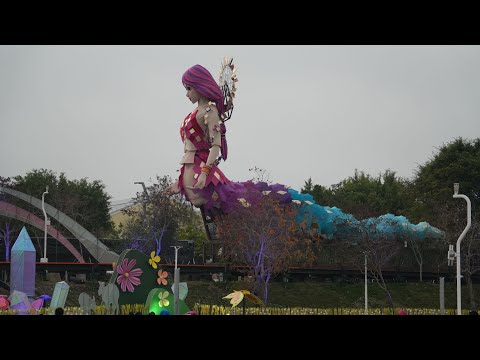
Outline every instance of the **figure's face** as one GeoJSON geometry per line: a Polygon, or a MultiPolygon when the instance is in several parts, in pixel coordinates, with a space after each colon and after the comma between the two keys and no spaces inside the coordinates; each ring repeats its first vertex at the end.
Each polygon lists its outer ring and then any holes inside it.
{"type": "Polygon", "coordinates": [[[200,98],[200,94],[192,87],[188,85],[185,85],[185,87],[187,91],[186,95],[190,100],[192,103],[196,103],[198,102],[200,98]]]}

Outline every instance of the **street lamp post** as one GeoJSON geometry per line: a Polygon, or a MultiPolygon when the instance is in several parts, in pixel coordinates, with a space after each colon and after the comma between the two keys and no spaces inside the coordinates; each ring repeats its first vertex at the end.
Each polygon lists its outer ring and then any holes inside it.
{"type": "Polygon", "coordinates": [[[44,223],[45,221],[44,228],[44,257],[40,259],[40,262],[44,263],[48,263],[47,252],[47,226],[50,225],[50,221],[47,216],[44,205],[44,200],[45,194],[48,194],[48,190],[49,188],[47,184],[46,189],[46,190],[42,195],[42,208],[44,215],[44,223]]]}
{"type": "Polygon", "coordinates": [[[145,194],[148,198],[148,193],[144,182],[134,182],[134,184],[141,184],[143,188],[145,194]]]}
{"type": "MultiPolygon", "coordinates": [[[[147,199],[149,198],[149,195],[146,187],[144,182],[134,182],[134,184],[138,184],[142,185],[146,200],[147,199]]],[[[145,216],[146,216],[146,203],[147,202],[143,201],[143,204],[145,216]]]]}
{"type": "Polygon", "coordinates": [[[457,262],[456,266],[457,270],[457,315],[461,315],[461,274],[460,251],[460,246],[461,242],[471,226],[471,204],[470,200],[467,196],[462,194],[458,194],[459,190],[459,183],[454,183],[454,193],[453,198],[463,198],[467,203],[467,225],[459,237],[456,244],[456,248],[455,257],[457,262]]]}
{"type": "MultiPolygon", "coordinates": [[[[147,202],[149,199],[149,195],[146,187],[144,182],[134,182],[134,184],[138,184],[142,185],[144,194],[144,198],[142,202],[143,204],[143,211],[144,217],[143,222],[146,229],[148,231],[151,233],[151,230],[148,225],[147,208],[147,202]]],[[[157,243],[156,255],[159,255],[159,247],[157,243]]]]}

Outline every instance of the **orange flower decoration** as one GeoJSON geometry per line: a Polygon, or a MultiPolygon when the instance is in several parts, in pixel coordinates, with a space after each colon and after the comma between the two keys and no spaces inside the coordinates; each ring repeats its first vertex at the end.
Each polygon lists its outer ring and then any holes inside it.
{"type": "Polygon", "coordinates": [[[162,271],[161,268],[158,272],[157,284],[158,283],[160,285],[167,285],[168,283],[167,279],[168,273],[167,271],[162,271]]]}

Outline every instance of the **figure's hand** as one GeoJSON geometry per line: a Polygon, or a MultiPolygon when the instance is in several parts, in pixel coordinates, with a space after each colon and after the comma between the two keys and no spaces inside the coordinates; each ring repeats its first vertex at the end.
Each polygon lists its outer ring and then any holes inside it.
{"type": "Polygon", "coordinates": [[[180,193],[180,189],[178,185],[178,179],[177,181],[169,186],[165,189],[165,195],[169,196],[174,195],[180,193]]]}
{"type": "Polygon", "coordinates": [[[193,188],[198,189],[203,189],[205,186],[205,184],[207,176],[206,174],[202,172],[199,177],[197,182],[193,188]]]}

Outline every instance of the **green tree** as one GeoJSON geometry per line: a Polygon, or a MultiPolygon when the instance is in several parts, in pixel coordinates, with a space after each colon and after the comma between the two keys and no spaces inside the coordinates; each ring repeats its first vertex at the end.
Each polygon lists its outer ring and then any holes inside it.
{"type": "Polygon", "coordinates": [[[305,184],[304,186],[301,190],[302,193],[307,193],[312,194],[312,193],[314,189],[314,184],[312,182],[311,176],[306,182],[305,180],[305,184]]]}
{"type": "Polygon", "coordinates": [[[201,215],[198,210],[191,208],[186,208],[185,216],[182,217],[183,221],[179,225],[176,236],[177,239],[182,240],[194,240],[194,254],[197,256],[201,254],[204,256],[204,247],[208,241],[205,230],[203,222],[201,215]]]}
{"type": "Polygon", "coordinates": [[[311,178],[305,182],[305,186],[302,190],[303,193],[310,193],[314,198],[316,202],[322,205],[335,206],[352,215],[359,219],[390,213],[397,215],[404,215],[413,200],[409,190],[410,186],[410,182],[406,179],[398,177],[394,171],[387,170],[376,177],[370,175],[356,169],[354,175],[328,188],[320,185],[312,184],[311,178]]]}
{"type": "Polygon", "coordinates": [[[334,191],[335,185],[330,188],[325,187],[317,184],[313,184],[311,178],[310,178],[305,182],[305,186],[301,189],[301,193],[307,193],[313,196],[314,200],[321,205],[336,206],[338,205],[330,205],[332,204],[336,204],[335,193],[334,191]]]}
{"type": "MultiPolygon", "coordinates": [[[[466,223],[466,202],[460,199],[453,199],[453,183],[460,183],[460,193],[465,194],[471,200],[472,208],[472,227],[462,243],[462,272],[470,289],[472,288],[471,276],[480,270],[478,260],[480,256],[478,225],[480,221],[480,139],[469,140],[460,137],[439,147],[436,153],[424,164],[418,166],[413,182],[413,189],[415,201],[411,211],[411,217],[419,221],[426,221],[445,231],[448,243],[455,244],[464,228],[466,223]]],[[[473,296],[473,291],[470,291],[471,297],[471,306],[475,307],[475,300],[473,296]]]]}
{"type": "MultiPolygon", "coordinates": [[[[105,191],[105,185],[99,180],[88,181],[87,178],[73,180],[69,180],[63,172],[58,176],[52,170],[42,169],[35,169],[23,176],[15,176],[12,186],[15,190],[23,192],[40,199],[47,186],[49,186],[49,193],[45,197],[46,202],[64,213],[76,221],[98,238],[109,237],[113,230],[113,225],[110,219],[109,210],[109,202],[111,198],[105,191]]],[[[41,211],[35,208],[29,210],[42,216],[41,211]]],[[[24,202],[20,206],[25,207],[24,202]]]]}
{"type": "MultiPolygon", "coordinates": [[[[304,192],[309,192],[319,204],[339,207],[346,213],[352,214],[359,220],[376,217],[388,213],[405,216],[410,219],[411,210],[414,206],[415,198],[413,189],[414,183],[409,179],[398,177],[394,171],[388,169],[376,177],[355,169],[354,175],[327,189],[321,186],[312,184],[311,179],[305,182],[304,192]]],[[[411,245],[407,248],[413,255],[412,260],[416,261],[419,267],[421,280],[424,265],[433,262],[428,258],[432,244],[440,245],[443,241],[429,242],[429,246],[424,244],[425,240],[415,237],[404,239],[411,245]]],[[[328,247],[336,253],[341,254],[341,250],[345,247],[338,235],[334,245],[328,247]]],[[[334,257],[339,259],[338,254],[334,257]]]]}
{"type": "Polygon", "coordinates": [[[423,165],[419,165],[414,178],[414,187],[416,202],[412,213],[417,219],[429,221],[434,225],[439,211],[444,211],[445,207],[439,205],[445,204],[447,208],[456,208],[461,202],[457,199],[452,199],[453,191],[453,183],[460,183],[460,192],[468,196],[472,203],[472,210],[476,210],[480,204],[480,139],[468,140],[460,137],[450,142],[442,145],[435,155],[423,165]]]}

